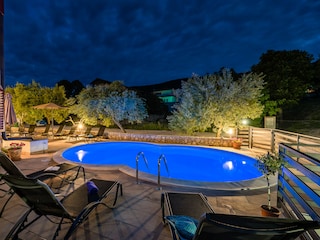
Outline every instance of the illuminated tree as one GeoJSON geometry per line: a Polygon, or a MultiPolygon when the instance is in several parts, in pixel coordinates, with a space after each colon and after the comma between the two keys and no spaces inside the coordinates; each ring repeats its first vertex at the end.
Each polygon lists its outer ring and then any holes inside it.
{"type": "Polygon", "coordinates": [[[60,123],[65,119],[68,114],[67,110],[50,111],[46,110],[39,110],[32,108],[35,106],[41,104],[52,102],[58,105],[63,106],[66,100],[64,89],[63,87],[57,85],[53,88],[43,87],[38,83],[33,80],[31,84],[25,85],[21,83],[17,83],[14,87],[8,87],[4,90],[12,95],[12,100],[16,115],[19,123],[22,124],[22,123],[35,124],[38,119],[46,118],[49,124],[52,118],[56,121],[60,123]]]}
{"type": "Polygon", "coordinates": [[[194,75],[188,81],[182,82],[181,95],[180,93],[179,103],[174,106],[174,110],[172,116],[168,116],[169,126],[172,130],[182,131],[191,134],[195,132],[202,132],[211,129],[216,132],[218,137],[221,136],[223,130],[227,127],[236,127],[240,126],[243,119],[253,119],[259,117],[263,111],[263,107],[259,101],[263,87],[263,78],[261,74],[259,75],[251,73],[245,74],[237,80],[233,80],[230,70],[224,69],[221,74],[206,75],[202,77],[194,75]]]}
{"type": "Polygon", "coordinates": [[[110,126],[113,122],[115,124],[124,132],[126,131],[122,126],[121,122],[126,121],[129,123],[140,122],[148,116],[143,99],[138,97],[135,91],[127,90],[118,80],[110,84],[99,85],[92,87],[90,86],[83,90],[77,97],[77,103],[70,108],[71,112],[77,115],[83,122],[91,125],[95,125],[99,123],[106,126],[110,126]]]}

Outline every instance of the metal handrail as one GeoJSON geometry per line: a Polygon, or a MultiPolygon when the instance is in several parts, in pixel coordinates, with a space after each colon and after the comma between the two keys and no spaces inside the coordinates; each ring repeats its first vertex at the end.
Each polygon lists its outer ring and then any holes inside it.
{"type": "Polygon", "coordinates": [[[136,157],[136,183],[139,184],[139,180],[138,173],[139,175],[138,171],[139,173],[139,169],[138,165],[140,164],[138,164],[140,156],[142,156],[146,165],[146,166],[149,170],[148,163],[148,162],[144,154],[145,153],[141,151],[141,152],[138,153],[136,157]]]}
{"type": "Polygon", "coordinates": [[[159,158],[158,159],[158,190],[161,190],[160,181],[160,174],[161,164],[161,160],[163,160],[164,161],[167,172],[169,175],[169,172],[166,158],[164,154],[161,154],[159,158]]]}

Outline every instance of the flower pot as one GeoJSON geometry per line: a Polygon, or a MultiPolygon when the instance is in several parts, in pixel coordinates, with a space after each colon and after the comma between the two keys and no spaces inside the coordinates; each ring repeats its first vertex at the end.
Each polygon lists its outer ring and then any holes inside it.
{"type": "Polygon", "coordinates": [[[241,147],[241,142],[232,142],[232,144],[233,148],[238,149],[242,148],[241,147]]]}
{"type": "Polygon", "coordinates": [[[22,150],[21,148],[19,149],[8,149],[8,155],[12,161],[17,161],[21,160],[21,154],[22,150]]]}
{"type": "Polygon", "coordinates": [[[280,213],[280,211],[276,208],[271,206],[271,207],[270,209],[268,205],[262,205],[261,208],[261,214],[262,216],[271,217],[279,217],[280,213]]]}

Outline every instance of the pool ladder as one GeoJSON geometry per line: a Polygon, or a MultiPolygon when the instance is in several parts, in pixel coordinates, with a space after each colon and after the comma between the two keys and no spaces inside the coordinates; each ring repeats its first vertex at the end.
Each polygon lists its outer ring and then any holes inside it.
{"type": "MultiPolygon", "coordinates": [[[[158,186],[158,190],[161,190],[160,181],[161,165],[161,161],[163,161],[165,165],[167,173],[169,174],[169,172],[166,158],[164,154],[161,154],[159,158],[158,159],[158,182],[157,180],[158,186]]],[[[139,152],[136,157],[136,183],[139,184],[139,179],[138,174],[139,176],[139,160],[140,156],[142,156],[147,167],[149,170],[148,163],[148,162],[143,152],[139,152]]]]}
{"type": "Polygon", "coordinates": [[[139,172],[138,168],[139,170],[138,164],[139,166],[139,160],[140,156],[142,156],[146,165],[146,166],[149,170],[148,163],[148,162],[144,154],[144,152],[139,152],[136,157],[136,183],[139,184],[139,180],[138,173],[139,175],[138,170],[139,172]]]}
{"type": "Polygon", "coordinates": [[[158,160],[158,190],[161,190],[160,181],[160,174],[161,164],[161,160],[163,160],[164,161],[167,172],[169,175],[169,172],[166,158],[164,154],[161,154],[158,160]]]}

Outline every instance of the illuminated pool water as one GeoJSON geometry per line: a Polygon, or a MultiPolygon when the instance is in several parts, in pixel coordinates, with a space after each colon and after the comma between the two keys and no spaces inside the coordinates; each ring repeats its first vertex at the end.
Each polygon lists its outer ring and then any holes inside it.
{"type": "Polygon", "coordinates": [[[262,175],[255,166],[256,160],[250,157],[236,153],[222,150],[196,146],[172,145],[167,145],[138,142],[104,142],[100,143],[85,144],[72,147],[62,152],[62,157],[70,161],[83,164],[97,166],[127,166],[136,170],[136,159],[138,159],[139,167],[139,172],[157,176],[158,172],[158,160],[161,159],[160,164],[161,177],[165,177],[167,179],[171,179],[202,182],[235,182],[253,180],[261,177],[262,175]],[[146,165],[143,157],[144,155],[148,163],[148,168],[146,165]],[[168,172],[166,168],[164,159],[167,161],[168,172]],[[144,153],[139,155],[140,151],[144,153]]]}

